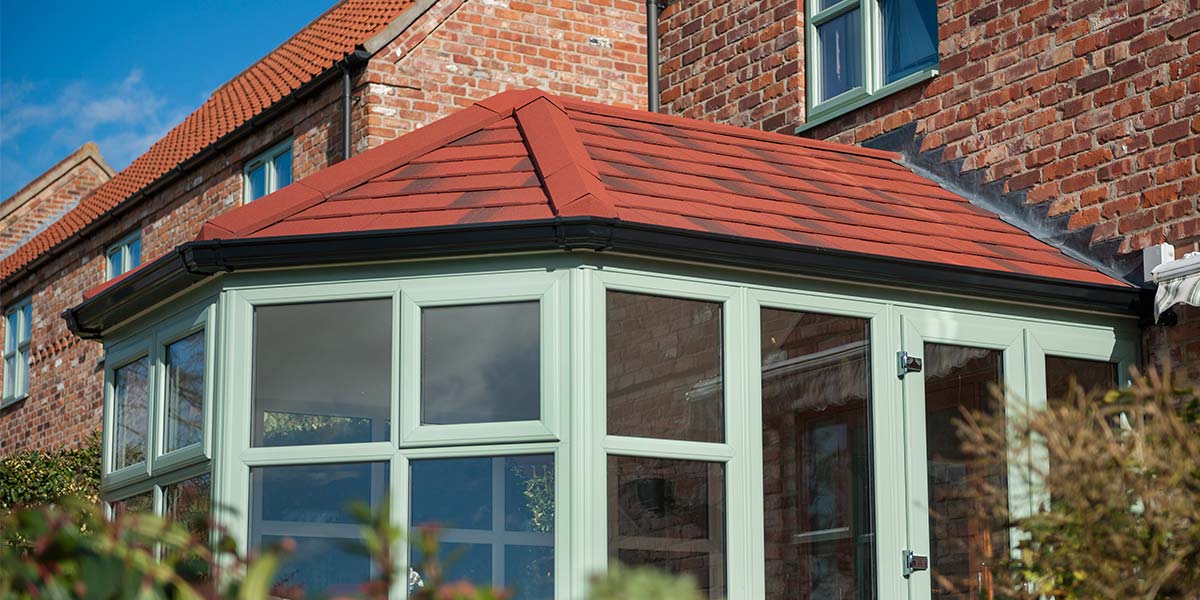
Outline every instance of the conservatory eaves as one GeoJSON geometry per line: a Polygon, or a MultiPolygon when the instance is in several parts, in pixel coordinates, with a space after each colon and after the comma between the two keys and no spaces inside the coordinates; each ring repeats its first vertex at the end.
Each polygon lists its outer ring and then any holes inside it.
{"type": "Polygon", "coordinates": [[[196,241],[88,293],[84,304],[67,312],[75,331],[92,335],[113,323],[113,309],[123,314],[218,271],[518,251],[569,249],[606,250],[1025,301],[1045,301],[1128,313],[1140,291],[1074,258],[902,165],[896,154],[561,98],[536,90],[504,92],[411,133],[331,167],[205,223],[196,241]]]}

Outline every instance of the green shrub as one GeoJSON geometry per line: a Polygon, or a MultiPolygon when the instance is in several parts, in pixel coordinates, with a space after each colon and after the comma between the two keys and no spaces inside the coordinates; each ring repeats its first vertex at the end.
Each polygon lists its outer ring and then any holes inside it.
{"type": "Polygon", "coordinates": [[[6,510],[18,505],[30,505],[54,503],[68,497],[78,497],[98,504],[101,461],[101,446],[99,433],[95,433],[82,445],[77,448],[51,451],[21,451],[0,458],[0,510],[6,510]]]}

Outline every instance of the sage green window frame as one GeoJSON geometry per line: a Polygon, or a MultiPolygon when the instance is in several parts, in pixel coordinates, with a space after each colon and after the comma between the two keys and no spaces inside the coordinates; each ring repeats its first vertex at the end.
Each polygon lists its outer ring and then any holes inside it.
{"type": "Polygon", "coordinates": [[[939,76],[939,67],[928,68],[911,73],[891,83],[886,83],[884,68],[882,34],[882,12],[878,0],[844,0],[824,9],[820,9],[820,0],[804,0],[805,14],[806,85],[807,110],[805,123],[796,128],[797,133],[807,130],[918,83],[939,76]],[[823,65],[817,27],[855,9],[859,9],[862,43],[861,47],[863,83],[832,98],[821,101],[820,74],[823,65]]]}
{"type": "Polygon", "coordinates": [[[0,400],[0,408],[7,407],[28,397],[32,357],[30,350],[32,335],[32,296],[26,296],[4,311],[4,344],[2,357],[3,363],[3,387],[5,392],[0,400]],[[25,363],[22,367],[22,356],[25,363]]]}
{"type": "Polygon", "coordinates": [[[216,306],[212,300],[205,300],[178,313],[155,321],[149,325],[105,347],[104,409],[102,445],[102,494],[106,499],[111,495],[123,497],[138,495],[130,492],[128,488],[153,484],[165,477],[173,477],[177,470],[208,461],[212,454],[212,416],[216,369],[214,359],[219,342],[213,334],[216,329],[216,306]],[[164,452],[167,378],[166,348],[171,344],[200,331],[205,332],[205,366],[201,441],[170,452],[164,452]],[[148,359],[147,412],[144,461],[114,470],[114,439],[116,411],[116,371],[143,358],[148,359]]]}
{"type": "MultiPolygon", "coordinates": [[[[220,370],[213,464],[214,505],[218,518],[243,547],[249,539],[250,469],[254,467],[387,461],[393,519],[402,527],[409,523],[409,461],[421,459],[553,454],[555,463],[555,597],[584,597],[589,576],[608,565],[606,460],[609,454],[725,463],[726,581],[730,600],[765,596],[761,409],[760,310],[767,308],[862,318],[869,320],[876,588],[881,599],[929,597],[929,573],[903,577],[900,550],[928,551],[927,513],[924,464],[923,383],[919,374],[897,376],[896,353],[903,348],[920,357],[922,339],[1005,349],[1004,375],[1014,400],[1039,401],[1031,389],[1044,384],[1044,354],[1114,361],[1124,369],[1136,358],[1137,330],[1131,318],[856,285],[591,254],[574,253],[256,273],[234,273],[223,277],[219,306],[220,353],[212,361],[220,370]],[[253,315],[255,306],[382,298],[392,301],[391,437],[387,442],[251,448],[253,315]],[[610,290],[722,303],[725,438],[721,444],[607,435],[605,294],[610,290]],[[554,418],[543,408],[540,430],[487,427],[491,436],[468,440],[461,425],[421,426],[417,417],[419,386],[419,316],[420,307],[536,298],[542,302],[542,322],[555,321],[542,329],[543,401],[551,397],[554,418]],[[545,394],[546,376],[555,373],[554,394],[545,394]],[[555,348],[553,362],[546,366],[547,348],[555,348]]],[[[1031,501],[1036,490],[1027,490],[1021,502],[1031,501]]],[[[396,554],[407,561],[407,546],[396,554]]]]}
{"type": "MultiPolygon", "coordinates": [[[[275,159],[285,154],[291,154],[293,150],[293,139],[289,137],[273,146],[246,162],[242,172],[243,193],[242,194],[243,204],[248,204],[279,189],[279,175],[276,171],[275,164],[275,159]],[[250,183],[251,173],[260,167],[264,169],[264,189],[262,195],[255,197],[251,197],[252,191],[250,183]]],[[[292,156],[292,165],[293,173],[288,174],[289,182],[294,180],[294,156],[292,156]]]]}

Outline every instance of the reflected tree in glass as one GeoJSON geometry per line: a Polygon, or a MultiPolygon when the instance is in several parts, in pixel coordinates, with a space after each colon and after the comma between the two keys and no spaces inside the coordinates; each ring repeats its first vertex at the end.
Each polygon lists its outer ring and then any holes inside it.
{"type": "Polygon", "coordinates": [[[148,379],[149,359],[144,357],[114,371],[114,396],[113,469],[116,470],[143,462],[145,458],[145,447],[148,422],[148,379]]]}
{"type": "Polygon", "coordinates": [[[203,429],[203,408],[205,377],[205,334],[202,330],[167,346],[166,353],[167,379],[166,386],[166,452],[186,447],[200,442],[203,429]]]}

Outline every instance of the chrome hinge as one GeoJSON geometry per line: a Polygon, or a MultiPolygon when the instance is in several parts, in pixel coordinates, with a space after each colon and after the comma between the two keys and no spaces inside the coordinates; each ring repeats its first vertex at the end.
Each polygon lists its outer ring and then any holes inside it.
{"type": "Polygon", "coordinates": [[[917,373],[921,372],[923,363],[921,358],[917,357],[911,356],[905,351],[898,351],[898,377],[902,378],[908,373],[912,372],[917,373]]]}
{"type": "Polygon", "coordinates": [[[908,577],[913,573],[917,571],[923,571],[928,570],[928,556],[916,555],[912,550],[902,550],[902,555],[903,573],[904,577],[908,577]]]}

